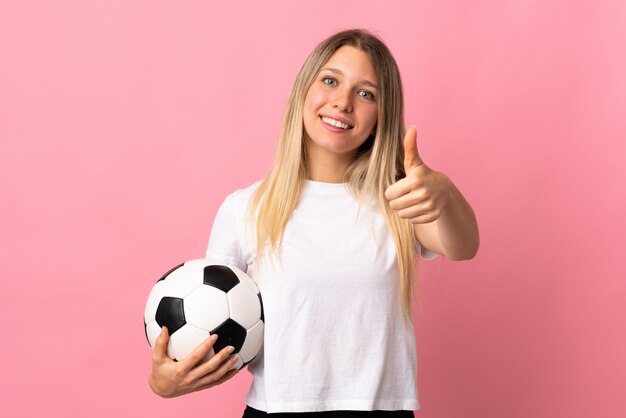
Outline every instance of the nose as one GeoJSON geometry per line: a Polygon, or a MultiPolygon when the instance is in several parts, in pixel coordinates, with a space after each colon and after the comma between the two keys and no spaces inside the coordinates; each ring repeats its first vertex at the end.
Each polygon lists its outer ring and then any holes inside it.
{"type": "Polygon", "coordinates": [[[350,112],[352,111],[352,97],[351,92],[347,89],[337,89],[332,99],[332,107],[341,111],[350,112]]]}

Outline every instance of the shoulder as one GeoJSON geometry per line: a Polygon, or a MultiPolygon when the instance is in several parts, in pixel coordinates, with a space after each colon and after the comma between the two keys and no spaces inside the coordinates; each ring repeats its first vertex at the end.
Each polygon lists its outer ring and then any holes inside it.
{"type": "Polygon", "coordinates": [[[250,199],[256,190],[258,189],[262,182],[262,178],[249,185],[235,190],[226,196],[224,203],[228,202],[231,204],[246,202],[250,199]]]}

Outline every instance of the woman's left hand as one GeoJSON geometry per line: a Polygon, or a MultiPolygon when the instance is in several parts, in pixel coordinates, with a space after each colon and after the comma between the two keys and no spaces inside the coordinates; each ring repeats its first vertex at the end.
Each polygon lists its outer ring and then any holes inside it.
{"type": "Polygon", "coordinates": [[[385,196],[388,200],[391,208],[396,211],[401,218],[410,220],[412,224],[428,223],[437,220],[452,197],[453,184],[445,174],[431,169],[423,163],[419,155],[416,142],[416,127],[412,126],[406,132],[404,140],[404,148],[405,152],[404,165],[406,177],[389,186],[385,192],[385,196]]]}

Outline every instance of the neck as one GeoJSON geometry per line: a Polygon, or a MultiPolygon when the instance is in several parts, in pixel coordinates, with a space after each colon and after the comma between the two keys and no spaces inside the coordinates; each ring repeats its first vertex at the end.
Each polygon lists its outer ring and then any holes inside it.
{"type": "Polygon", "coordinates": [[[312,146],[307,143],[307,155],[308,165],[307,170],[308,174],[307,179],[314,181],[332,183],[343,183],[345,172],[352,163],[357,151],[342,154],[329,152],[318,147],[312,146]]]}

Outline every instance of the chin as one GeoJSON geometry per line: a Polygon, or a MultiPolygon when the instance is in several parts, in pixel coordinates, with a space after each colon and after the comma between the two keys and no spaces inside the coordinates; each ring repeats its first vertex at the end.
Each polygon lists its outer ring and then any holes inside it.
{"type": "Polygon", "coordinates": [[[310,141],[310,144],[316,148],[329,152],[340,154],[355,152],[358,148],[365,140],[361,141],[357,141],[352,137],[348,138],[330,134],[324,130],[322,131],[314,132],[314,139],[308,134],[306,135],[307,141],[310,141]]]}

